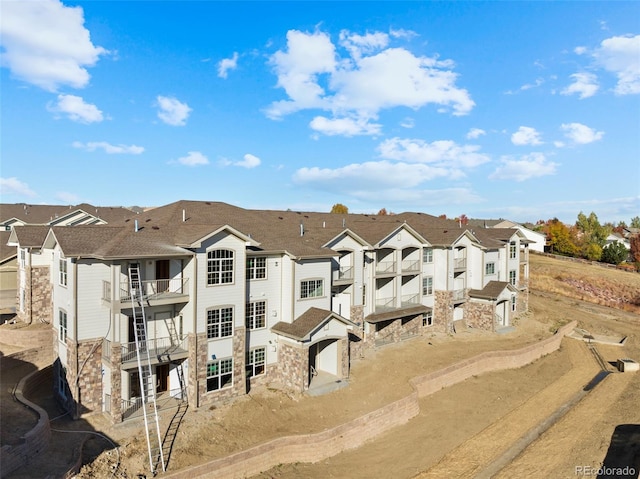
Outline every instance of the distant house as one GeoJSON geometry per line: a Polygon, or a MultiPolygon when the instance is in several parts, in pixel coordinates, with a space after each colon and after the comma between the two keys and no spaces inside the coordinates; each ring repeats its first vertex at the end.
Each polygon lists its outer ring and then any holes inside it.
{"type": "Polygon", "coordinates": [[[496,220],[488,219],[473,219],[468,222],[468,227],[481,228],[503,228],[518,229],[529,242],[530,251],[543,252],[546,244],[546,235],[532,230],[521,224],[508,220],[500,219],[496,220]]]}
{"type": "Polygon", "coordinates": [[[11,247],[7,245],[10,233],[7,231],[0,231],[0,313],[7,314],[15,313],[16,295],[17,261],[17,252],[15,247],[11,247]]]}

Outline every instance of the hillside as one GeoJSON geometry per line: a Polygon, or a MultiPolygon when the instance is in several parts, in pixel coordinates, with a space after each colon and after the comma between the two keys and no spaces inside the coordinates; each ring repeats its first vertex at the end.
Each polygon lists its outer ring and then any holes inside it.
{"type": "Polygon", "coordinates": [[[530,254],[530,289],[564,296],[640,314],[640,274],[609,268],[595,264],[553,258],[535,254],[530,254]]]}

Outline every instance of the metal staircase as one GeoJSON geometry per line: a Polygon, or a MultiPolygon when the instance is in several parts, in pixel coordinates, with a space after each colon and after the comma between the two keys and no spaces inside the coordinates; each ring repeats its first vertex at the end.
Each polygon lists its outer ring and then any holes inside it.
{"type": "Polygon", "coordinates": [[[160,428],[156,400],[156,394],[151,365],[151,361],[147,344],[147,325],[144,308],[143,295],[138,264],[130,264],[128,270],[130,291],[133,315],[138,368],[143,412],[151,473],[156,474],[158,465],[165,471],[166,465],[161,444],[160,428]]]}

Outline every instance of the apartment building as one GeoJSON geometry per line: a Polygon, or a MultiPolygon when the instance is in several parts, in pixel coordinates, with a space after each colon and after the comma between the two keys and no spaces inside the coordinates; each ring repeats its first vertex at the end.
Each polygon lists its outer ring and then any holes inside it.
{"type": "Polygon", "coordinates": [[[140,380],[140,351],[145,351],[155,395],[187,400],[196,408],[246,394],[253,387],[266,384],[302,392],[322,378],[347,379],[351,359],[362,356],[365,350],[433,331],[453,332],[458,321],[491,331],[508,326],[527,308],[528,242],[517,229],[469,230],[455,222],[417,213],[384,216],[242,209],[225,203],[180,201],[108,225],[44,226],[15,227],[9,241],[18,248],[18,294],[25,298],[18,309],[18,319],[32,320],[36,310],[52,320],[54,336],[56,391],[61,400],[77,413],[102,410],[116,422],[128,418],[139,408],[145,382],[140,380]],[[142,340],[137,329],[142,316],[146,327],[142,340]]]}

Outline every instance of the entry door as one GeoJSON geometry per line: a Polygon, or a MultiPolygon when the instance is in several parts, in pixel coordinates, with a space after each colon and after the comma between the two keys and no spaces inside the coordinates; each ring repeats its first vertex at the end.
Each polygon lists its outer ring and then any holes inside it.
{"type": "Polygon", "coordinates": [[[157,282],[157,293],[168,291],[169,287],[170,271],[170,260],[157,260],[155,263],[155,278],[157,282]]]}
{"type": "Polygon", "coordinates": [[[160,393],[167,391],[169,386],[169,369],[170,369],[168,364],[161,365],[156,365],[156,381],[157,387],[155,392],[160,393]]]}

